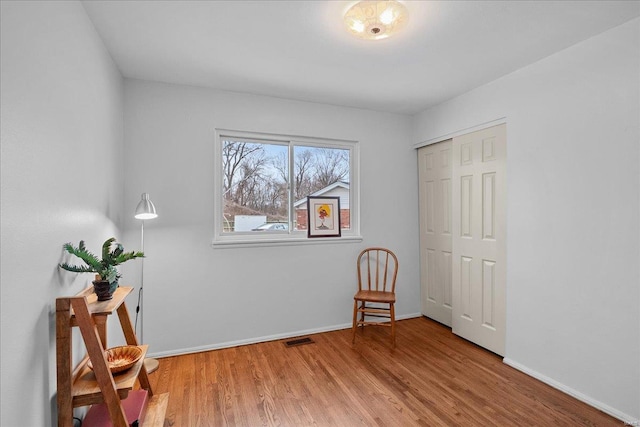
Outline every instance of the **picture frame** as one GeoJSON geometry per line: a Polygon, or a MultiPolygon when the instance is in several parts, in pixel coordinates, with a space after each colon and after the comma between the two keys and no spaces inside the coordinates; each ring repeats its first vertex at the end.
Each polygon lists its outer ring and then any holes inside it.
{"type": "Polygon", "coordinates": [[[308,238],[321,237],[341,237],[340,202],[340,197],[318,196],[307,196],[308,234],[308,238]]]}

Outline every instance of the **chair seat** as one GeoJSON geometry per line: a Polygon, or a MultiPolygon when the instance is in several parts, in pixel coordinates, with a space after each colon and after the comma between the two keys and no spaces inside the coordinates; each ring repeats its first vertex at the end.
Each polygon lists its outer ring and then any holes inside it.
{"type": "Polygon", "coordinates": [[[374,302],[383,303],[395,303],[395,293],[391,292],[377,291],[361,290],[356,293],[353,300],[362,301],[374,302]]]}

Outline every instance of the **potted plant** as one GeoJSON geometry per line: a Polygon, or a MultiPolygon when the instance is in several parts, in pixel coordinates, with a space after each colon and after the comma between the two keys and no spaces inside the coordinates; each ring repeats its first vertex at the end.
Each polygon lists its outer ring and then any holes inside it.
{"type": "Polygon", "coordinates": [[[76,256],[83,260],[86,265],[79,266],[70,264],[66,262],[59,264],[59,267],[68,271],[81,273],[88,272],[96,273],[96,280],[93,281],[94,289],[99,301],[103,301],[110,300],[118,285],[118,280],[121,276],[116,267],[126,261],[144,256],[143,252],[124,252],[123,246],[112,237],[104,242],[102,246],[102,259],[100,259],[94,254],[90,252],[86,249],[84,241],[80,241],[78,247],[73,246],[70,242],[63,245],[64,249],[71,254],[76,256]]]}

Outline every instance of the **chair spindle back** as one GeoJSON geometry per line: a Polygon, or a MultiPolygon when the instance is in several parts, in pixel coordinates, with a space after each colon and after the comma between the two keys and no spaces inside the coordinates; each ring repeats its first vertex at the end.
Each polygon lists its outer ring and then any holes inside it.
{"type": "Polygon", "coordinates": [[[398,261],[396,255],[391,251],[385,248],[377,247],[364,249],[359,255],[357,261],[357,269],[359,290],[365,290],[385,292],[395,292],[395,287],[398,268],[398,261]]]}

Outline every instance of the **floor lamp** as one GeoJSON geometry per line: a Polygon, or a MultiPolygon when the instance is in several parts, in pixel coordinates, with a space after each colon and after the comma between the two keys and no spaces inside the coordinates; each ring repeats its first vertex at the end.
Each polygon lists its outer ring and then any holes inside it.
{"type": "MultiPolygon", "coordinates": [[[[151,201],[148,193],[142,193],[141,200],[136,207],[135,218],[141,220],[141,251],[144,252],[144,224],[145,220],[153,219],[157,217],[156,209],[154,205],[151,201]]],[[[144,329],[143,310],[144,263],[144,256],[141,260],[141,277],[139,293],[138,306],[136,312],[140,311],[141,315],[140,317],[141,323],[140,343],[144,343],[143,338],[144,329]]],[[[147,372],[150,373],[158,369],[159,363],[156,359],[150,358],[145,358],[144,362],[147,372]]],[[[137,314],[136,316],[136,324],[137,322],[137,314]]]]}

